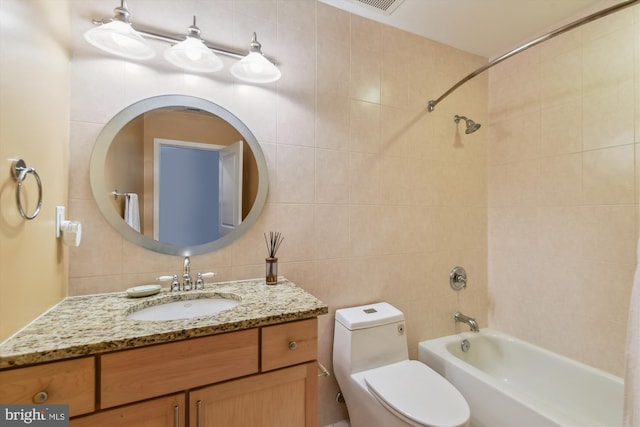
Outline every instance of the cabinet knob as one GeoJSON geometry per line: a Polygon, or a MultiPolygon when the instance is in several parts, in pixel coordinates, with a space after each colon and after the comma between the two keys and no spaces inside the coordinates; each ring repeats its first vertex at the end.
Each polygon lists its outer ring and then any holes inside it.
{"type": "Polygon", "coordinates": [[[290,343],[289,341],[288,348],[292,351],[293,351],[297,349],[297,342],[293,341],[291,341],[290,343]]]}
{"type": "Polygon", "coordinates": [[[45,391],[41,391],[37,393],[32,397],[32,399],[33,403],[38,404],[40,404],[45,403],[48,398],[48,393],[45,391]]]}

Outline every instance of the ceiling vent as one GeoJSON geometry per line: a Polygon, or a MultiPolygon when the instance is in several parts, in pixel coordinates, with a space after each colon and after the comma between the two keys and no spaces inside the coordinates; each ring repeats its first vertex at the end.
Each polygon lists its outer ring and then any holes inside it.
{"type": "Polygon", "coordinates": [[[391,15],[405,0],[347,0],[353,3],[364,7],[369,10],[374,11],[381,14],[387,15],[391,15]]]}

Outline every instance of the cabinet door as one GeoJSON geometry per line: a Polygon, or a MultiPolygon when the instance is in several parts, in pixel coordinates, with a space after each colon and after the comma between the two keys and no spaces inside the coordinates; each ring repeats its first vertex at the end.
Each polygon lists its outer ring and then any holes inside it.
{"type": "Polygon", "coordinates": [[[316,361],[304,364],[207,387],[190,393],[190,421],[191,427],[312,427],[317,426],[317,368],[316,361]]]}
{"type": "Polygon", "coordinates": [[[174,395],[155,399],[145,402],[129,405],[122,407],[108,410],[85,416],[70,419],[70,427],[185,427],[185,394],[182,393],[174,395]]]}

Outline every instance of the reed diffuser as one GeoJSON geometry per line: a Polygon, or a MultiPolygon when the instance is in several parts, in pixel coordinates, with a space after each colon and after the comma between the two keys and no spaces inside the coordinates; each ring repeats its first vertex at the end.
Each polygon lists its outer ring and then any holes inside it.
{"type": "Polygon", "coordinates": [[[264,236],[268,252],[268,256],[265,260],[266,278],[266,285],[273,285],[277,284],[278,278],[278,259],[276,255],[279,248],[284,238],[280,232],[269,232],[269,237],[265,232],[264,236]]]}

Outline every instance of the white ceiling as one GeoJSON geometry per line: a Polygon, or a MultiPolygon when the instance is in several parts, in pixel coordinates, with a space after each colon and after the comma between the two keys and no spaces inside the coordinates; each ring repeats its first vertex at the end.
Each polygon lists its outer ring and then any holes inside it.
{"type": "Polygon", "coordinates": [[[496,57],[542,34],[588,14],[620,2],[622,0],[404,0],[389,17],[381,13],[351,0],[319,0],[319,1],[364,17],[408,31],[487,58],[496,57]]]}

